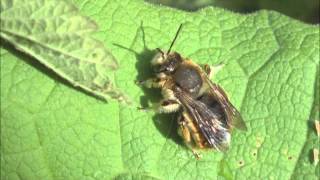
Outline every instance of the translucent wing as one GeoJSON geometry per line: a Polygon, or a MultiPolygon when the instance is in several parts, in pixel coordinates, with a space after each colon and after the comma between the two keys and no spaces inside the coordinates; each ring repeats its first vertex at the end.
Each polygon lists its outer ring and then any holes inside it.
{"type": "Polygon", "coordinates": [[[228,124],[230,127],[234,127],[240,130],[247,131],[247,129],[246,125],[237,109],[232,105],[223,89],[218,85],[214,83],[212,83],[210,79],[205,74],[206,83],[208,84],[210,93],[211,93],[220,104],[222,107],[227,117],[226,119],[228,124]]]}
{"type": "Polygon", "coordinates": [[[202,134],[207,141],[209,145],[210,146],[218,150],[219,150],[223,151],[227,149],[229,145],[231,136],[227,128],[225,128],[222,122],[220,122],[216,114],[208,108],[206,104],[205,104],[200,101],[194,99],[188,94],[179,89],[178,88],[175,92],[176,97],[177,97],[182,104],[185,109],[188,113],[188,115],[193,119],[191,120],[195,121],[202,134]]]}

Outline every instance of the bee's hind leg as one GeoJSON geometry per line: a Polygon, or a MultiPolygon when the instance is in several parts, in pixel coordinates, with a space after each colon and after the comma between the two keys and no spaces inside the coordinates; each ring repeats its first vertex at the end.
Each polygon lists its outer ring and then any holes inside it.
{"type": "Polygon", "coordinates": [[[220,64],[212,66],[208,65],[210,64],[205,64],[203,70],[204,68],[204,70],[210,79],[211,78],[215,76],[213,75],[216,75],[224,66],[224,64],[220,64]]]}
{"type": "Polygon", "coordinates": [[[201,159],[201,157],[202,157],[200,153],[196,151],[196,149],[194,147],[194,142],[193,142],[191,133],[186,124],[183,117],[181,115],[178,120],[178,125],[179,125],[178,129],[178,133],[184,140],[184,142],[189,149],[191,149],[191,150],[193,154],[197,160],[201,159]]]}

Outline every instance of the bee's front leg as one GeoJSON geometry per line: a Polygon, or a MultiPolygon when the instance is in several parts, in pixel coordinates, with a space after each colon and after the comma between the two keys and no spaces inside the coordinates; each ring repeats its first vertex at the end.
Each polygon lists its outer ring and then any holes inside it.
{"type": "Polygon", "coordinates": [[[165,79],[157,78],[153,78],[143,81],[136,81],[136,84],[149,88],[162,88],[162,92],[163,100],[158,104],[153,105],[152,107],[146,108],[137,108],[140,110],[150,110],[152,109],[158,113],[170,113],[175,112],[179,110],[181,106],[179,102],[171,89],[163,88],[166,81],[165,79]]]}
{"type": "Polygon", "coordinates": [[[163,99],[165,100],[162,100],[156,109],[157,112],[160,113],[170,113],[177,112],[180,108],[181,107],[179,103],[174,100],[167,99],[163,99]]]}
{"type": "Polygon", "coordinates": [[[180,108],[181,106],[178,99],[175,97],[174,92],[170,89],[162,89],[162,91],[161,92],[164,99],[161,101],[157,109],[157,112],[160,113],[168,113],[177,112],[180,108]]]}

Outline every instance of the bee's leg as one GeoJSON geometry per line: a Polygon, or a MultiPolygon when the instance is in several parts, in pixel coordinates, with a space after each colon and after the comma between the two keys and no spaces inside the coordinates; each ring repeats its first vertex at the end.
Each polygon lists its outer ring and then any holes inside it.
{"type": "Polygon", "coordinates": [[[161,93],[164,99],[178,101],[178,100],[175,96],[173,91],[170,89],[162,89],[161,93]]]}
{"type": "Polygon", "coordinates": [[[220,64],[213,66],[211,66],[207,64],[204,65],[204,70],[210,79],[211,78],[215,76],[213,75],[216,75],[224,66],[224,64],[220,64]]]}
{"type": "Polygon", "coordinates": [[[197,160],[201,159],[201,154],[195,150],[194,145],[194,144],[191,133],[189,129],[186,124],[185,120],[184,120],[183,116],[180,116],[178,120],[179,127],[178,128],[178,134],[184,139],[184,143],[186,144],[188,148],[192,150],[192,152],[197,160]]]}
{"type": "Polygon", "coordinates": [[[165,99],[161,101],[159,106],[156,109],[157,112],[160,113],[171,113],[176,112],[180,109],[181,105],[177,102],[174,100],[169,99],[165,99]]]}
{"type": "Polygon", "coordinates": [[[154,104],[153,106],[149,107],[138,107],[138,110],[145,111],[152,110],[158,113],[171,113],[176,112],[180,109],[181,105],[179,103],[174,100],[167,99],[163,99],[159,104],[154,104]]]}
{"type": "Polygon", "coordinates": [[[177,99],[174,95],[173,91],[169,89],[162,89],[161,94],[162,92],[163,100],[158,104],[154,104],[152,108],[150,109],[152,109],[158,113],[171,113],[175,112],[179,110],[181,106],[177,99]]]}
{"type": "Polygon", "coordinates": [[[149,78],[151,79],[143,80],[144,81],[139,80],[135,81],[136,84],[140,86],[143,86],[149,88],[161,88],[163,86],[164,82],[165,81],[158,78],[149,78]]]}
{"type": "Polygon", "coordinates": [[[173,91],[169,89],[162,89],[162,91],[161,92],[164,99],[161,101],[157,110],[160,113],[170,113],[175,112],[179,110],[181,106],[178,100],[175,96],[173,91]]]}

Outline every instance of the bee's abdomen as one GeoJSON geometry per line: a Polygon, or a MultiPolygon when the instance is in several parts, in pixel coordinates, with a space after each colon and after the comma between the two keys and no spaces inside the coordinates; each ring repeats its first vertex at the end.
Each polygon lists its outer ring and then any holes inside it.
{"type": "Polygon", "coordinates": [[[189,131],[190,132],[195,145],[196,145],[196,147],[201,149],[208,148],[209,148],[209,147],[206,140],[203,136],[201,132],[200,131],[199,127],[190,119],[188,121],[187,119],[186,125],[189,131]]]}

